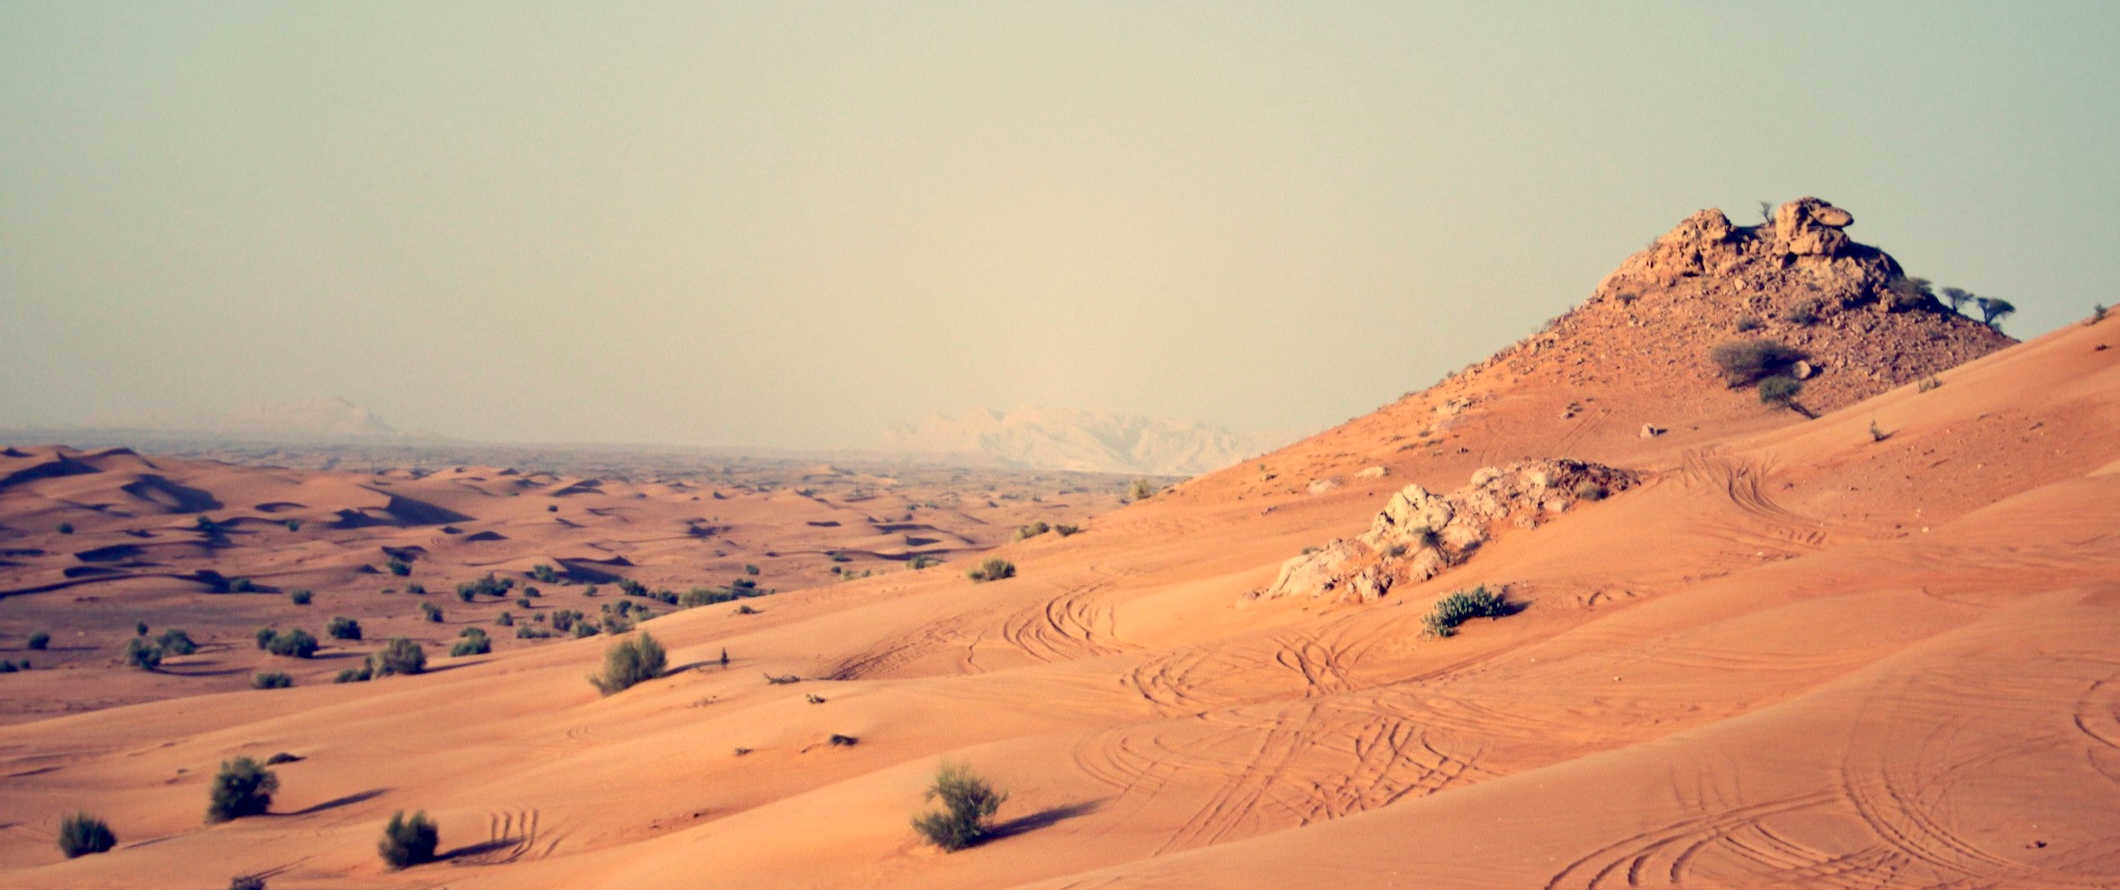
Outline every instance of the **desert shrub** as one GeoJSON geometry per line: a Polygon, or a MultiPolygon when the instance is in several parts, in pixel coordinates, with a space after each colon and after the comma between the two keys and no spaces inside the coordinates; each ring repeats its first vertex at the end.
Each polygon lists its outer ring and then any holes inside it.
{"type": "Polygon", "coordinates": [[[275,671],[254,673],[252,680],[253,689],[273,689],[290,687],[294,685],[291,676],[285,672],[275,671]]]}
{"type": "Polygon", "coordinates": [[[426,656],[424,650],[416,643],[404,637],[390,639],[383,649],[371,655],[370,661],[374,676],[385,676],[393,674],[418,674],[424,671],[426,656]]]}
{"type": "Polygon", "coordinates": [[[302,520],[291,518],[283,521],[283,525],[289,532],[298,532],[302,525],[302,520]]]}
{"type": "Polygon", "coordinates": [[[431,623],[441,623],[443,620],[443,613],[439,608],[430,603],[421,603],[421,609],[425,620],[431,623]]]}
{"type": "Polygon", "coordinates": [[[523,597],[533,599],[542,597],[542,593],[540,589],[534,586],[526,586],[523,591],[523,597]]]}
{"type": "Polygon", "coordinates": [[[1931,284],[1927,279],[1901,276],[1887,283],[1885,295],[1889,311],[1898,312],[1937,306],[1935,295],[1931,291],[1931,284]]]}
{"type": "Polygon", "coordinates": [[[469,603],[473,602],[476,593],[474,588],[468,585],[459,585],[456,591],[458,597],[462,602],[469,603]]]}
{"type": "Polygon", "coordinates": [[[1764,327],[1764,322],[1759,316],[1747,315],[1738,318],[1735,322],[1735,330],[1739,332],[1750,332],[1759,330],[1764,327]]]}
{"type": "Polygon", "coordinates": [[[149,627],[145,621],[137,621],[135,626],[136,636],[144,636],[149,632],[149,627]]]}
{"type": "Polygon", "coordinates": [[[2092,315],[2086,320],[2085,325],[2088,326],[2097,324],[2103,321],[2107,316],[2109,309],[2105,304],[2094,304],[2092,315]]]}
{"type": "Polygon", "coordinates": [[[1156,494],[1156,489],[1152,482],[1145,479],[1136,479],[1131,482],[1127,491],[1127,500],[1134,501],[1146,500],[1156,494]]]}
{"type": "Polygon", "coordinates": [[[552,633],[546,629],[532,624],[524,624],[516,626],[516,638],[521,639],[546,639],[551,637],[552,633]]]}
{"type": "Polygon", "coordinates": [[[1710,358],[1720,369],[1727,383],[1733,387],[1749,385],[1794,363],[1804,357],[1801,352],[1777,341],[1761,339],[1720,343],[1711,349],[1710,358]]]}
{"type": "Polygon", "coordinates": [[[279,785],[276,775],[246,755],[223,762],[211,786],[206,818],[209,823],[222,822],[266,812],[279,785]]]}
{"type": "Polygon", "coordinates": [[[255,634],[256,647],[261,650],[265,650],[277,635],[277,631],[273,628],[269,627],[260,627],[255,634]]]}
{"type": "Polygon", "coordinates": [[[513,626],[515,623],[512,613],[504,612],[497,616],[494,623],[498,626],[507,627],[513,626]]]}
{"type": "Polygon", "coordinates": [[[428,592],[422,583],[409,583],[405,589],[406,593],[416,595],[424,595],[428,592]]]}
{"type": "Polygon", "coordinates": [[[755,564],[746,564],[743,569],[747,575],[756,576],[761,572],[760,567],[755,564]]]}
{"type": "Polygon", "coordinates": [[[317,639],[306,631],[299,629],[292,629],[276,634],[266,647],[266,651],[275,655],[308,659],[313,657],[319,646],[317,639]]]}
{"type": "Polygon", "coordinates": [[[234,876],[230,879],[228,890],[266,890],[267,884],[265,876],[261,874],[245,874],[234,876]]]}
{"type": "Polygon", "coordinates": [[[1080,532],[1081,528],[1079,526],[1071,524],[1055,524],[1052,530],[1062,537],[1069,537],[1080,532]]]}
{"type": "Polygon", "coordinates": [[[1792,377],[1778,375],[1765,378],[1759,382],[1758,391],[1761,402],[1765,404],[1794,408],[1795,399],[1802,389],[1802,383],[1792,377]]]}
{"type": "Polygon", "coordinates": [[[1781,314],[1781,318],[1788,323],[1803,326],[1815,325],[1820,319],[1825,303],[1821,300],[1813,298],[1801,301],[1789,307],[1781,314]]]}
{"type": "Polygon", "coordinates": [[[1976,297],[1975,301],[1982,314],[1982,322],[1999,332],[2001,319],[2015,312],[2017,308],[2006,299],[1986,297],[1976,297]]]}
{"type": "Polygon", "coordinates": [[[1051,526],[1042,520],[1019,527],[1015,534],[1016,540],[1022,540],[1044,534],[1051,530],[1051,526]]]}
{"type": "Polygon", "coordinates": [[[913,827],[930,842],[945,851],[955,851],[974,845],[993,832],[992,818],[1009,795],[997,791],[985,780],[972,774],[966,765],[944,763],[924,797],[928,801],[941,801],[942,810],[918,814],[912,821],[913,827]]]}
{"type": "Polygon", "coordinates": [[[1873,417],[1869,424],[1868,430],[1873,442],[1880,442],[1890,437],[1891,433],[1882,429],[1873,417]]]}
{"type": "Polygon", "coordinates": [[[910,567],[914,570],[918,571],[934,565],[940,564],[941,560],[931,557],[922,555],[920,556],[914,556],[909,562],[910,567]]]}
{"type": "Polygon", "coordinates": [[[58,533],[65,535],[70,535],[75,533],[75,528],[71,522],[60,522],[57,526],[58,533]]]}
{"type": "Polygon", "coordinates": [[[1438,601],[1432,612],[1423,619],[1430,633],[1438,637],[1454,636],[1458,626],[1470,619],[1480,617],[1501,617],[1510,613],[1512,608],[1501,595],[1491,592],[1484,585],[1470,590],[1454,592],[1438,601]]]}
{"type": "Polygon", "coordinates": [[[595,635],[599,633],[599,627],[595,623],[584,620],[573,625],[573,633],[576,638],[583,638],[595,635]]]}
{"type": "Polygon", "coordinates": [[[353,640],[362,640],[363,631],[357,620],[343,616],[335,616],[327,623],[327,634],[334,639],[353,640]]]}
{"type": "Polygon", "coordinates": [[[1925,393],[1938,388],[1942,385],[1940,379],[1933,375],[1931,375],[1918,381],[1917,386],[1917,392],[1925,393]]]}
{"type": "Polygon", "coordinates": [[[302,606],[307,606],[311,604],[313,600],[313,592],[304,589],[290,590],[289,597],[293,605],[302,606]]]}
{"type": "Polygon", "coordinates": [[[588,679],[604,695],[611,695],[637,684],[660,676],[667,664],[666,652],[660,644],[643,630],[636,639],[620,641],[606,650],[603,672],[588,679]]]}
{"type": "Polygon", "coordinates": [[[995,581],[1013,577],[1016,572],[1016,567],[1011,562],[998,558],[989,558],[973,569],[968,572],[968,577],[976,583],[981,582],[995,581]]]}
{"type": "Polygon", "coordinates": [[[407,820],[402,811],[395,811],[387,823],[378,847],[381,858],[393,869],[400,869],[432,860],[438,843],[437,825],[420,810],[407,820]]]}
{"type": "Polygon", "coordinates": [[[86,855],[106,852],[115,846],[116,837],[105,822],[84,812],[78,812],[61,821],[57,838],[58,847],[68,859],[86,855]]]}
{"type": "Polygon", "coordinates": [[[455,657],[486,654],[490,653],[491,649],[490,639],[483,630],[475,627],[465,628],[466,633],[452,648],[450,654],[455,657]]]}
{"type": "Polygon", "coordinates": [[[832,733],[829,738],[829,743],[834,746],[853,746],[859,743],[858,737],[837,733],[832,733]]]}
{"type": "Polygon", "coordinates": [[[519,608],[528,609],[533,607],[531,600],[527,597],[526,597],[516,599],[515,603],[519,608]]]}
{"type": "Polygon", "coordinates": [[[364,663],[363,667],[342,669],[335,677],[334,682],[342,684],[356,682],[368,682],[372,677],[372,668],[364,663]]]}
{"type": "Polygon", "coordinates": [[[31,650],[44,650],[48,648],[50,637],[48,632],[39,630],[30,634],[27,640],[27,648],[31,650]]]}
{"type": "Polygon", "coordinates": [[[553,612],[550,617],[550,623],[555,630],[563,632],[571,630],[574,623],[582,617],[582,613],[576,610],[568,609],[561,609],[553,612]]]}
{"type": "Polygon", "coordinates": [[[632,579],[621,579],[617,584],[624,596],[644,596],[647,592],[645,585],[632,579]]]}
{"type": "Polygon", "coordinates": [[[139,669],[152,671],[159,667],[164,653],[158,647],[137,636],[128,640],[125,652],[126,664],[139,669]]]}
{"type": "Polygon", "coordinates": [[[7,660],[0,660],[0,674],[18,672],[19,669],[15,662],[7,660]]]}
{"type": "Polygon", "coordinates": [[[197,651],[197,645],[184,630],[173,628],[167,628],[157,638],[156,645],[162,650],[165,655],[189,655],[197,651]]]}
{"type": "Polygon", "coordinates": [[[752,615],[759,614],[760,611],[748,604],[740,604],[736,610],[734,610],[734,614],[741,615],[752,615]]]}
{"type": "Polygon", "coordinates": [[[545,564],[538,564],[533,566],[530,575],[533,579],[541,583],[552,584],[559,582],[559,576],[552,566],[545,564]]]}
{"type": "Polygon", "coordinates": [[[387,566],[388,570],[392,575],[401,577],[410,575],[411,568],[409,564],[400,559],[393,558],[388,561],[387,566]]]}

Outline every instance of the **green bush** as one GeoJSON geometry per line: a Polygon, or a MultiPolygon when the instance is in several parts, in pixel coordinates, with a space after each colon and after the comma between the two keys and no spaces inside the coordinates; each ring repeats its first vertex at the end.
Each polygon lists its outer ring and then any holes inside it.
{"type": "Polygon", "coordinates": [[[368,682],[372,677],[372,668],[365,663],[362,667],[342,669],[335,677],[334,682],[340,684],[356,682],[368,682]]]}
{"type": "Polygon", "coordinates": [[[48,648],[50,637],[48,632],[39,630],[30,634],[27,640],[27,648],[31,650],[44,650],[48,648]]]}
{"type": "Polygon", "coordinates": [[[516,635],[518,639],[546,639],[551,637],[552,633],[546,629],[532,624],[521,624],[516,627],[516,635]]]}
{"type": "Polygon", "coordinates": [[[313,599],[313,595],[311,591],[304,589],[297,589],[289,592],[289,598],[293,605],[302,606],[307,606],[311,604],[313,599]]]}
{"type": "Polygon", "coordinates": [[[256,647],[261,650],[267,649],[273,640],[277,636],[277,632],[274,628],[268,627],[261,627],[255,634],[256,647]]]}
{"type": "Polygon", "coordinates": [[[1764,404],[1793,408],[1796,399],[1803,387],[1801,382],[1792,377],[1778,375],[1765,378],[1759,382],[1758,390],[1760,401],[1764,404]]]}
{"type": "Polygon", "coordinates": [[[1071,524],[1055,524],[1052,530],[1062,537],[1069,537],[1080,532],[1081,528],[1079,526],[1071,524]]]}
{"type": "Polygon", "coordinates": [[[986,781],[972,774],[966,765],[944,763],[924,798],[929,801],[941,801],[943,810],[917,815],[912,821],[913,827],[929,841],[945,851],[956,851],[977,843],[993,832],[992,818],[1009,795],[997,791],[986,781]]]}
{"type": "Polygon", "coordinates": [[[283,521],[283,525],[289,532],[298,532],[302,525],[301,519],[293,519],[291,518],[283,521]]]}
{"type": "Polygon", "coordinates": [[[1438,601],[1432,612],[1423,619],[1430,633],[1438,637],[1454,636],[1459,625],[1475,617],[1501,617],[1511,613],[1514,609],[1503,597],[1482,586],[1465,591],[1454,592],[1438,601]]]}
{"type": "Polygon", "coordinates": [[[923,555],[919,555],[913,557],[909,562],[909,567],[916,571],[924,569],[931,566],[940,564],[943,560],[923,555]]]}
{"type": "Polygon", "coordinates": [[[515,621],[511,613],[507,612],[502,612],[496,618],[494,623],[498,626],[507,627],[515,625],[515,621]]]}
{"type": "Polygon", "coordinates": [[[458,598],[463,602],[468,603],[472,603],[476,594],[475,589],[467,585],[460,585],[456,591],[458,598]]]}
{"type": "Polygon", "coordinates": [[[1156,489],[1152,482],[1145,479],[1135,479],[1129,486],[1126,499],[1132,501],[1139,501],[1148,499],[1156,493],[1156,489]]]}
{"type": "Polygon", "coordinates": [[[276,775],[246,755],[223,762],[210,788],[210,799],[205,818],[209,823],[222,822],[266,812],[279,785],[276,775]]]}
{"type": "Polygon", "coordinates": [[[747,575],[756,576],[761,573],[760,567],[754,564],[746,564],[743,569],[747,575]]]}
{"type": "Polygon", "coordinates": [[[228,890],[268,890],[265,876],[261,874],[244,874],[231,877],[228,890]]]}
{"type": "Polygon", "coordinates": [[[57,526],[58,533],[65,535],[70,535],[75,533],[75,528],[71,522],[60,522],[57,526]]]}
{"type": "Polygon", "coordinates": [[[343,616],[335,616],[327,623],[327,634],[334,639],[351,640],[357,641],[363,639],[363,631],[357,620],[343,616]]]}
{"type": "Polygon", "coordinates": [[[1804,358],[1800,351],[1779,342],[1764,339],[1720,343],[1711,349],[1710,358],[1720,369],[1727,383],[1733,387],[1749,385],[1804,358]]]}
{"type": "Polygon", "coordinates": [[[151,671],[158,668],[164,656],[158,647],[137,636],[128,640],[125,652],[126,663],[138,669],[151,671]]]}
{"type": "Polygon", "coordinates": [[[396,637],[387,642],[384,648],[370,656],[370,666],[374,676],[385,676],[393,674],[418,674],[424,671],[426,656],[423,649],[416,643],[404,637],[396,637]]]}
{"type": "Polygon", "coordinates": [[[157,637],[157,645],[165,655],[189,655],[197,651],[197,644],[181,629],[170,628],[165,630],[157,637]]]}
{"type": "Polygon", "coordinates": [[[387,566],[388,570],[392,575],[401,577],[410,575],[411,568],[409,564],[399,559],[392,558],[388,561],[387,566]]]}
{"type": "Polygon", "coordinates": [[[482,629],[468,626],[461,635],[462,637],[452,648],[450,654],[454,657],[487,654],[491,651],[490,639],[482,629]]]}
{"type": "Polygon", "coordinates": [[[115,847],[116,837],[105,822],[84,812],[79,812],[61,821],[56,844],[68,860],[85,855],[105,852],[115,847]]]}
{"type": "Polygon", "coordinates": [[[137,621],[135,627],[136,635],[144,637],[149,631],[149,627],[145,621],[137,621]]]}
{"type": "Polygon", "coordinates": [[[643,630],[636,639],[620,641],[607,649],[603,671],[598,675],[589,676],[589,681],[604,695],[611,695],[637,684],[660,676],[666,667],[667,659],[663,646],[643,630]]]}
{"type": "Polygon", "coordinates": [[[253,689],[274,689],[290,687],[294,685],[291,676],[285,672],[275,671],[254,673],[252,680],[253,689]]]}
{"type": "Polygon", "coordinates": [[[266,651],[275,655],[308,659],[313,657],[319,646],[317,639],[302,629],[291,629],[277,634],[266,645],[266,651]]]}
{"type": "Polygon", "coordinates": [[[400,869],[432,860],[438,843],[437,825],[421,810],[406,820],[402,811],[395,811],[385,827],[379,845],[379,855],[392,869],[400,869]]]}
{"type": "Polygon", "coordinates": [[[582,613],[577,610],[567,609],[559,609],[550,614],[550,624],[557,631],[566,632],[571,630],[575,622],[583,617],[582,613]]]}
{"type": "Polygon", "coordinates": [[[1042,520],[1019,527],[1015,534],[1016,540],[1023,540],[1044,534],[1051,530],[1051,526],[1042,520]]]}
{"type": "Polygon", "coordinates": [[[421,603],[421,610],[425,619],[431,623],[441,623],[443,620],[443,613],[439,608],[430,603],[421,603]]]}
{"type": "Polygon", "coordinates": [[[967,573],[969,578],[976,583],[1000,580],[1013,577],[1017,571],[1012,562],[997,558],[989,558],[967,573]]]}

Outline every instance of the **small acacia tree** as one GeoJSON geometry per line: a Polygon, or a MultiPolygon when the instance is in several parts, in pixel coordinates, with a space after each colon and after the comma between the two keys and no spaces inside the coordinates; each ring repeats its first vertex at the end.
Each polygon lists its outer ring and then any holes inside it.
{"type": "Polygon", "coordinates": [[[379,844],[379,853],[382,859],[395,870],[433,860],[438,843],[438,828],[421,810],[408,819],[402,811],[395,811],[387,823],[379,844]]]}
{"type": "Polygon", "coordinates": [[[991,835],[993,830],[992,818],[1009,795],[994,789],[986,780],[974,775],[965,764],[943,763],[925,797],[928,802],[940,800],[944,809],[920,814],[912,819],[913,827],[929,841],[946,851],[956,851],[973,845],[991,835]]]}
{"type": "Polygon", "coordinates": [[[211,824],[266,812],[279,785],[276,774],[262,766],[247,755],[223,762],[210,788],[210,798],[205,820],[211,824]]]}
{"type": "Polygon", "coordinates": [[[1982,320],[1984,324],[1999,332],[2001,319],[2014,313],[2016,309],[2013,304],[2004,299],[1988,297],[1976,297],[1975,301],[1982,314],[1982,320]]]}
{"type": "Polygon", "coordinates": [[[84,812],[79,812],[62,821],[58,832],[57,843],[63,854],[70,859],[85,855],[105,852],[115,847],[116,837],[105,822],[84,812]]]}

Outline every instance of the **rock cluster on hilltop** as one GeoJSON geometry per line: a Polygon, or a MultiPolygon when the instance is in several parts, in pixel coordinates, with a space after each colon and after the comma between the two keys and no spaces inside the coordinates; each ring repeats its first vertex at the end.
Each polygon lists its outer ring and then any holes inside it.
{"type": "Polygon", "coordinates": [[[1738,339],[1769,339],[1795,348],[1805,361],[1804,404],[1818,410],[1830,410],[1957,365],[2016,342],[1995,329],[1952,310],[1932,294],[1926,282],[1906,276],[1899,263],[1879,249],[1853,241],[1845,230],[1855,222],[1852,214],[1819,198],[1807,197],[1783,204],[1757,226],[1736,226],[1718,209],[1699,210],[1626,260],[1597,286],[1590,299],[1553,320],[1547,327],[1453,376],[1461,381],[1499,373],[1586,389],[1620,382],[1637,389],[1645,380],[1669,380],[1663,391],[1674,394],[1719,379],[1708,352],[1717,344],[1738,339]]]}
{"type": "Polygon", "coordinates": [[[1392,494],[1367,531],[1351,540],[1339,539],[1286,561],[1274,583],[1254,597],[1269,598],[1301,595],[1370,601],[1385,595],[1395,584],[1421,582],[1464,560],[1505,524],[1529,529],[1585,500],[1596,500],[1638,484],[1634,472],[1570,458],[1526,461],[1476,471],[1467,485],[1441,496],[1413,483],[1392,494]]]}

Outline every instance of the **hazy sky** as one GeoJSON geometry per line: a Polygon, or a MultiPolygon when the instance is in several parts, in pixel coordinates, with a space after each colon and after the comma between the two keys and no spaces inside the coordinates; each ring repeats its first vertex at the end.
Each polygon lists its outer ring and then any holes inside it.
{"type": "Polygon", "coordinates": [[[2111,3],[1189,4],[122,2],[0,3],[0,427],[183,418],[254,403],[340,394],[407,429],[491,439],[804,446],[861,442],[881,423],[971,405],[1081,407],[1206,420],[1239,430],[1320,428],[1360,414],[1516,339],[1587,294],[1621,259],[1700,206],[1755,220],[1757,202],[1816,193],[1855,213],[1854,237],[1890,250],[1913,274],[2016,301],[2012,334],[2037,335],[2120,299],[2120,10],[2111,3]]]}

